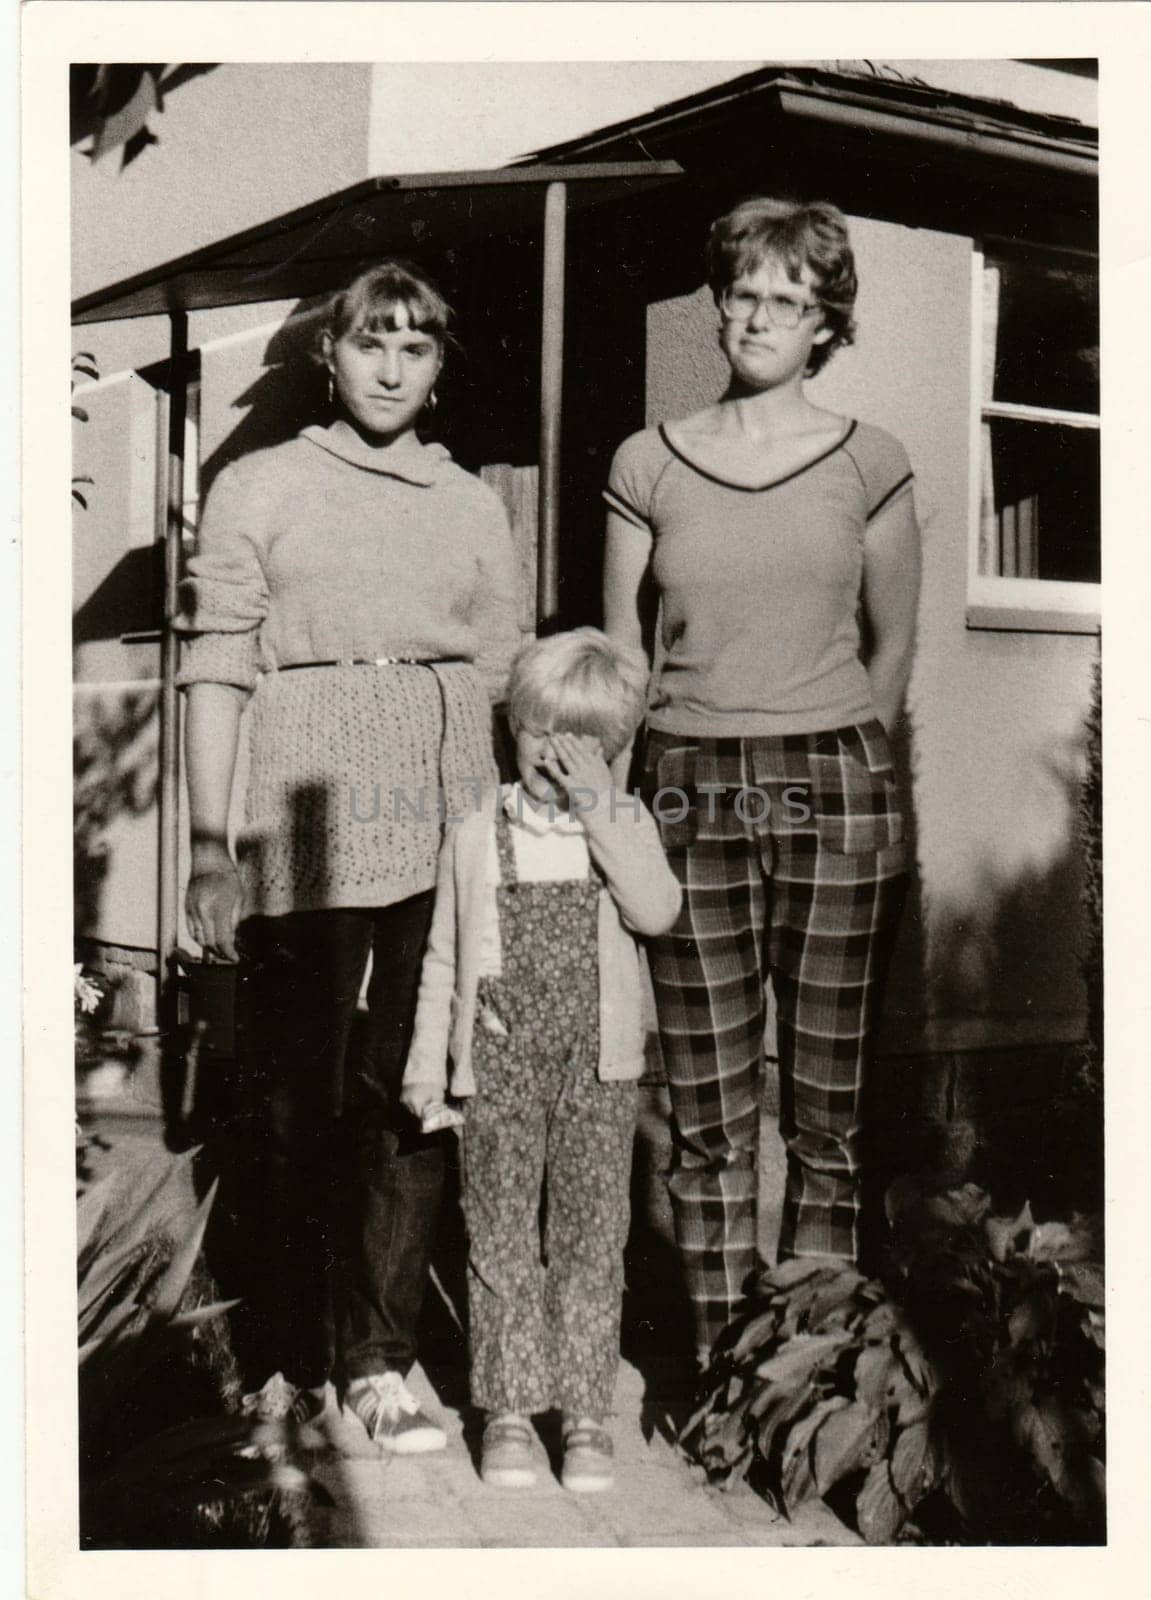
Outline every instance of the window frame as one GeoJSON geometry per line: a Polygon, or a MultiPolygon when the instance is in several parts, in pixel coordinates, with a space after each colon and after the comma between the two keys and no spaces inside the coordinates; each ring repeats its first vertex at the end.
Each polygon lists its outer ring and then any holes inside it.
{"type": "MultiPolygon", "coordinates": [[[[974,631],[1051,632],[1074,634],[1099,634],[1101,623],[1101,583],[1015,577],[983,573],[979,568],[983,479],[983,424],[998,419],[1038,422],[1101,431],[1100,414],[983,399],[982,388],[984,353],[984,272],[987,250],[1001,241],[988,237],[973,240],[971,258],[970,330],[971,336],[970,364],[967,628],[974,631]]],[[[1027,240],[1010,240],[1012,247],[1067,255],[1088,254],[1027,240]]]]}

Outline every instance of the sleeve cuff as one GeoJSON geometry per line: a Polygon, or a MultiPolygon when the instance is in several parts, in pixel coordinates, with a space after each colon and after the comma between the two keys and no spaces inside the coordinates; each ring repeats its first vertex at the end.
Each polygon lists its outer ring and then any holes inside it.
{"type": "Polygon", "coordinates": [[[219,683],[249,690],[254,688],[259,676],[258,640],[254,630],[242,633],[206,633],[186,638],[182,647],[180,668],[176,680],[178,688],[186,688],[196,683],[206,682],[219,683]]]}

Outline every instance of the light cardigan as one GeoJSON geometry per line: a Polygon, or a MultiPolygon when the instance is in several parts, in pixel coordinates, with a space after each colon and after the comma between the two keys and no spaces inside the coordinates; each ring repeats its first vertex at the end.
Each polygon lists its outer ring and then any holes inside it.
{"type": "MultiPolygon", "coordinates": [[[[413,1040],[404,1075],[405,1097],[417,1084],[464,1099],[477,1092],[471,1062],[478,983],[486,964],[499,875],[496,839],[496,813],[503,797],[489,792],[473,812],[450,827],[441,852],[432,925],[422,971],[413,1040]]],[[[636,935],[653,936],[669,929],[678,916],[683,891],[665,859],[654,820],[636,797],[620,793],[613,809],[606,799],[582,815],[593,865],[604,880],[598,910],[600,1079],[608,1082],[639,1078],[643,1069],[644,1028],[636,935]]]]}

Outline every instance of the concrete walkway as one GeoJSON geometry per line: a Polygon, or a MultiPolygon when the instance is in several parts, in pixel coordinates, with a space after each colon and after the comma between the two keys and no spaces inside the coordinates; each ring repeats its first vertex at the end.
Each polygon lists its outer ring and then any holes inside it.
{"type": "Polygon", "coordinates": [[[804,1507],[791,1522],[775,1514],[762,1498],[742,1484],[726,1492],[707,1485],[701,1470],[691,1467],[655,1424],[661,1407],[646,1403],[644,1381],[636,1367],[624,1362],[618,1379],[612,1428],[616,1443],[617,1483],[610,1494],[574,1495],[559,1487],[556,1461],[539,1445],[539,1482],[527,1490],[495,1490],[480,1482],[473,1454],[478,1444],[460,1409],[443,1407],[418,1368],[411,1383],[428,1410],[443,1417],[450,1437],[447,1451],[417,1457],[380,1457],[356,1419],[330,1405],[322,1424],[332,1448],[313,1462],[314,1474],[333,1497],[335,1507],[311,1513],[314,1544],[326,1548],[753,1547],[841,1546],[861,1543],[821,1502],[804,1507]]]}

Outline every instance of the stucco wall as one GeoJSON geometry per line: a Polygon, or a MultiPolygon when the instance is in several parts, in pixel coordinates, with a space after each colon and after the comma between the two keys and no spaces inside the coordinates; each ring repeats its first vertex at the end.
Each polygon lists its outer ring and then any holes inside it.
{"type": "Polygon", "coordinates": [[[159,141],[122,169],[118,150],[94,163],[77,150],[72,153],[72,200],[73,295],[77,297],[237,232],[369,176],[370,64],[262,63],[220,65],[178,87],[149,122],[159,141]]]}
{"type": "MultiPolygon", "coordinates": [[[[157,474],[166,472],[156,390],[133,370],[163,359],[168,352],[166,319],[151,318],[74,329],[74,346],[94,353],[103,378],[75,392],[88,420],[75,423],[74,472],[94,479],[81,489],[89,504],[75,509],[73,554],[74,664],[74,734],[77,777],[77,933],[119,945],[145,947],[155,945],[158,860],[158,642],[124,637],[159,627],[161,548],[157,540],[157,474]]],[[[224,460],[295,431],[311,371],[302,347],[309,341],[306,319],[287,325],[294,301],[194,313],[189,320],[189,348],[200,355],[199,468],[208,479],[224,460]]],[[[188,873],[186,797],[181,806],[180,884],[188,873]]],[[[243,794],[244,764],[242,755],[235,794],[243,794]]],[[[181,920],[179,941],[189,942],[181,920]]]]}
{"type": "MultiPolygon", "coordinates": [[[[1082,1030],[1083,996],[1079,967],[1082,931],[1074,810],[1095,641],[1083,636],[969,632],[965,617],[969,499],[970,359],[970,239],[856,218],[852,224],[861,281],[857,346],[838,353],[809,391],[817,403],[886,427],[905,442],[915,467],[917,504],[924,534],[924,574],[918,655],[909,697],[908,729],[900,751],[912,795],[918,876],[894,969],[887,1032],[890,1047],[976,1048],[1013,1042],[1077,1038],[1082,1030]]],[[[683,415],[717,397],[726,371],[715,345],[715,309],[703,292],[653,305],[648,313],[648,420],[683,415]]]]}

